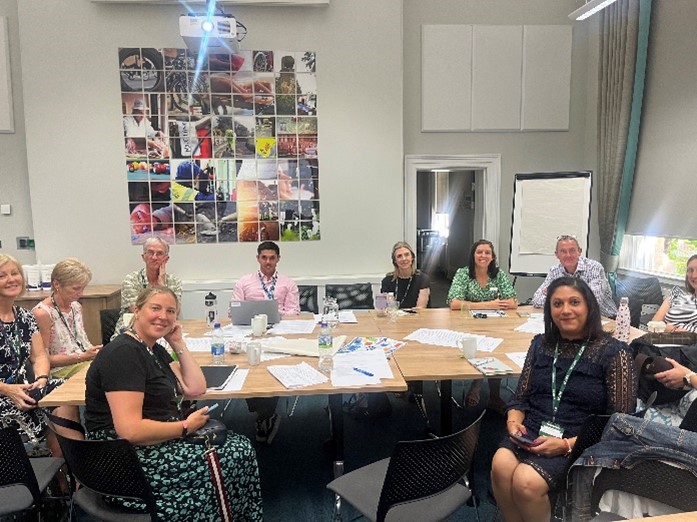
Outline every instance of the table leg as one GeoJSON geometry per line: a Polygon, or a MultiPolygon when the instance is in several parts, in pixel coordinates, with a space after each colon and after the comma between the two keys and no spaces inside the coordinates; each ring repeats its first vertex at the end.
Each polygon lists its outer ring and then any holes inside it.
{"type": "MultiPolygon", "coordinates": [[[[332,456],[333,458],[333,471],[334,479],[342,476],[344,472],[344,422],[342,406],[342,394],[333,394],[328,396],[330,423],[332,456]]],[[[342,520],[341,513],[341,497],[335,494],[334,522],[339,522],[342,520]]]]}
{"type": "Polygon", "coordinates": [[[441,437],[452,433],[452,380],[442,380],[440,383],[440,435],[441,437]]]}

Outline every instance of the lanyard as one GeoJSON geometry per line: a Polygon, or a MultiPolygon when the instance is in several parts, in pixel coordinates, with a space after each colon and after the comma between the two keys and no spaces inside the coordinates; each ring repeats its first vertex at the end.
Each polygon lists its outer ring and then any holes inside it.
{"type": "Polygon", "coordinates": [[[262,273],[258,272],[259,281],[266,296],[268,300],[273,300],[274,298],[275,287],[277,282],[278,277],[278,273],[276,271],[272,278],[270,287],[267,287],[264,281],[262,273]]]}
{"type": "Polygon", "coordinates": [[[410,276],[408,282],[406,289],[403,295],[401,301],[399,298],[399,280],[400,280],[399,276],[397,276],[395,282],[395,296],[399,301],[399,308],[401,308],[403,303],[407,296],[412,282],[413,276],[410,276]]]}
{"type": "Polygon", "coordinates": [[[558,393],[556,390],[556,365],[558,358],[558,341],[555,347],[551,380],[552,392],[552,422],[554,422],[558,408],[560,404],[562,396],[564,392],[571,374],[581,357],[588,343],[584,342],[576,354],[564,378],[558,393]]]}
{"type": "Polygon", "coordinates": [[[51,296],[51,301],[58,314],[61,321],[68,331],[69,335],[78,348],[83,352],[86,352],[81,342],[77,338],[77,327],[75,317],[75,313],[71,304],[71,314],[73,326],[73,330],[71,330],[69,325],[61,310],[57,304],[55,300],[53,293],[51,296]]]}
{"type": "MultiPolygon", "coordinates": [[[[131,335],[144,346],[158,367],[164,374],[168,381],[172,384],[172,380],[159,358],[153,351],[140,337],[132,326],[127,332],[131,335]]],[[[181,415],[182,411],[181,406],[184,398],[183,393],[183,389],[177,377],[170,368],[170,372],[174,376],[173,391],[174,397],[176,401],[177,410],[181,415]],[[178,388],[182,390],[182,394],[179,394],[178,388]]]]}

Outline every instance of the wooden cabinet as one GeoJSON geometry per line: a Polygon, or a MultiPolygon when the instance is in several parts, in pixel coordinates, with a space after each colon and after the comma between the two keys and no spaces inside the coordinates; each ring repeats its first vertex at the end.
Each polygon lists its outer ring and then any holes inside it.
{"type": "MultiPolygon", "coordinates": [[[[89,339],[93,345],[101,344],[101,333],[100,310],[112,308],[120,308],[121,304],[121,285],[91,285],[86,288],[83,297],[79,300],[82,306],[85,329],[89,339]]],[[[16,304],[30,310],[39,302],[50,295],[51,291],[41,290],[42,291],[27,292],[22,296],[16,300],[16,304]]]]}

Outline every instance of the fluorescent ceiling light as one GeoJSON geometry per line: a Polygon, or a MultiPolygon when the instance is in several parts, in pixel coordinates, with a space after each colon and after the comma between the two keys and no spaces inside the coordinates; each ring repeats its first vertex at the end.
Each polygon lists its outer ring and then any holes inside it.
{"type": "Polygon", "coordinates": [[[590,0],[585,3],[582,7],[576,10],[569,15],[569,18],[573,20],[583,20],[591,16],[597,12],[614,3],[617,0],[590,0]]]}

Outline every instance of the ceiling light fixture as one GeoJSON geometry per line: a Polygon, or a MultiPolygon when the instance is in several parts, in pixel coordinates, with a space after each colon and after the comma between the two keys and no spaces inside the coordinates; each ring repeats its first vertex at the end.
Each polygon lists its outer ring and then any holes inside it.
{"type": "Polygon", "coordinates": [[[575,20],[583,20],[587,18],[600,11],[606,7],[614,3],[617,0],[589,0],[580,8],[572,12],[569,16],[570,19],[575,20]]]}

